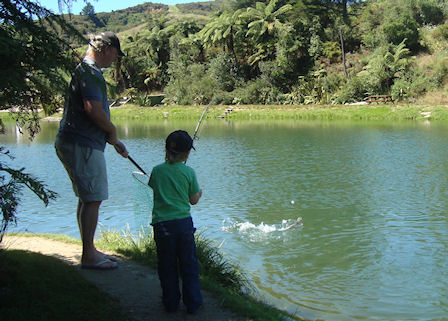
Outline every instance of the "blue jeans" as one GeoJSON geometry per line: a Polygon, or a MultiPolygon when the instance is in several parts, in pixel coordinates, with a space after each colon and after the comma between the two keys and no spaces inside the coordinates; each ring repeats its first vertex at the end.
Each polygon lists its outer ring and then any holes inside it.
{"type": "Polygon", "coordinates": [[[178,308],[181,295],[179,289],[179,272],[182,279],[182,290],[183,302],[187,308],[187,312],[194,312],[199,308],[202,303],[202,297],[199,282],[199,266],[196,254],[196,246],[194,238],[194,233],[196,229],[194,228],[192,218],[188,217],[189,218],[160,222],[153,225],[155,242],[157,247],[158,267],[158,273],[162,289],[163,296],[162,300],[166,310],[170,312],[175,312],[178,308]]]}

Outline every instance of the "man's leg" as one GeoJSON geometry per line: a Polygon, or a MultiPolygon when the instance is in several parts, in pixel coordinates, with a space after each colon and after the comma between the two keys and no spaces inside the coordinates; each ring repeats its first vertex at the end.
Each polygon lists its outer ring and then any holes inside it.
{"type": "Polygon", "coordinates": [[[80,233],[81,240],[83,240],[81,220],[81,214],[82,202],[79,198],[78,200],[77,211],[77,221],[80,233]]]}
{"type": "MultiPolygon", "coordinates": [[[[79,201],[78,206],[78,222],[80,229],[80,233],[83,245],[83,249],[81,261],[81,264],[85,266],[92,266],[101,262],[105,260],[104,254],[96,250],[94,243],[94,238],[97,225],[99,212],[99,208],[101,204],[101,201],[91,202],[85,202],[79,201]]],[[[105,263],[101,264],[101,268],[106,268],[113,267],[117,265],[115,262],[110,261],[105,263]]]]}
{"type": "MultiPolygon", "coordinates": [[[[81,223],[81,209],[83,205],[83,203],[79,198],[78,202],[77,213],[77,220],[81,238],[82,241],[83,239],[83,231],[81,223]]],[[[96,248],[97,255],[98,254],[104,258],[102,259],[108,259],[114,262],[117,262],[117,258],[112,255],[109,255],[97,250],[96,248]]],[[[98,221],[98,217],[97,215],[97,219],[98,221]]]]}

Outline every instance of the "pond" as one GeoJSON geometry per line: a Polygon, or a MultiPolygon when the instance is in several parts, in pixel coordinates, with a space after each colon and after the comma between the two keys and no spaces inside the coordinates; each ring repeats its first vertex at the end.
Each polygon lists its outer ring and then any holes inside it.
{"type": "MultiPolygon", "coordinates": [[[[205,237],[216,240],[225,256],[240,265],[255,283],[261,297],[280,308],[312,319],[337,320],[443,320],[448,314],[448,123],[408,122],[235,121],[217,120],[206,122],[188,162],[196,171],[204,193],[200,203],[191,209],[195,224],[205,237]],[[285,229],[299,218],[302,223],[291,229],[285,229]]],[[[53,143],[58,123],[42,123],[43,130],[33,142],[18,133],[14,126],[9,126],[7,135],[0,136],[0,144],[6,146],[16,158],[14,162],[44,180],[61,197],[46,208],[30,193],[24,193],[17,227],[11,227],[9,231],[40,233],[62,233],[79,238],[75,217],[76,202],[67,176],[54,153],[53,143]]],[[[149,225],[151,202],[149,190],[137,182],[131,174],[136,168],[108,147],[105,152],[108,164],[110,198],[101,207],[99,229],[138,232],[149,225]]],[[[164,138],[174,129],[185,129],[192,132],[197,123],[188,121],[127,121],[117,123],[120,134],[134,159],[148,171],[164,159],[164,138]]]]}

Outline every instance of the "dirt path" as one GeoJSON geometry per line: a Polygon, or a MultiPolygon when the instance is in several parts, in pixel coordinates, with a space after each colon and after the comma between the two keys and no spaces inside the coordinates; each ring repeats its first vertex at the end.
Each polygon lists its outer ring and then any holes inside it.
{"type": "MultiPolygon", "coordinates": [[[[204,306],[196,315],[187,314],[183,306],[176,314],[168,314],[164,311],[161,301],[161,292],[160,285],[156,271],[148,267],[143,266],[117,255],[119,264],[119,268],[115,270],[104,271],[79,269],[81,274],[89,281],[95,284],[101,289],[119,300],[123,310],[127,315],[138,321],[178,321],[182,320],[189,321],[245,321],[245,317],[240,317],[226,310],[220,305],[219,300],[215,298],[209,293],[203,290],[204,306]]],[[[81,249],[79,245],[65,243],[38,237],[5,236],[1,244],[3,248],[26,250],[56,257],[73,266],[80,266],[81,249]]]]}

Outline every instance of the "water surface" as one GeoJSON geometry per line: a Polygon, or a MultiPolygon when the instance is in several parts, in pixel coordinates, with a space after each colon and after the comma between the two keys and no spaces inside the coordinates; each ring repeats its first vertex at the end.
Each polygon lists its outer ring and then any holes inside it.
{"type": "MultiPolygon", "coordinates": [[[[342,320],[448,320],[448,123],[420,122],[337,122],[263,121],[229,122],[223,120],[206,122],[188,162],[196,171],[205,195],[192,211],[195,223],[202,233],[222,244],[221,251],[244,268],[254,281],[261,296],[278,307],[313,319],[342,320]],[[293,229],[283,229],[300,217],[303,224],[293,229]]],[[[16,157],[15,162],[42,179],[61,196],[45,209],[31,193],[24,194],[18,226],[9,231],[62,233],[78,237],[74,214],[76,203],[68,178],[54,153],[53,142],[58,123],[44,123],[42,132],[32,143],[9,126],[7,136],[0,136],[0,143],[7,146],[16,157]]],[[[137,233],[142,226],[148,226],[151,206],[148,202],[148,192],[132,178],[133,164],[117,155],[109,146],[106,151],[108,166],[110,199],[103,203],[100,216],[101,229],[126,230],[137,233]]],[[[173,130],[182,128],[192,132],[196,122],[174,121],[138,122],[118,122],[119,131],[133,158],[148,171],[164,159],[164,139],[173,130]]]]}

